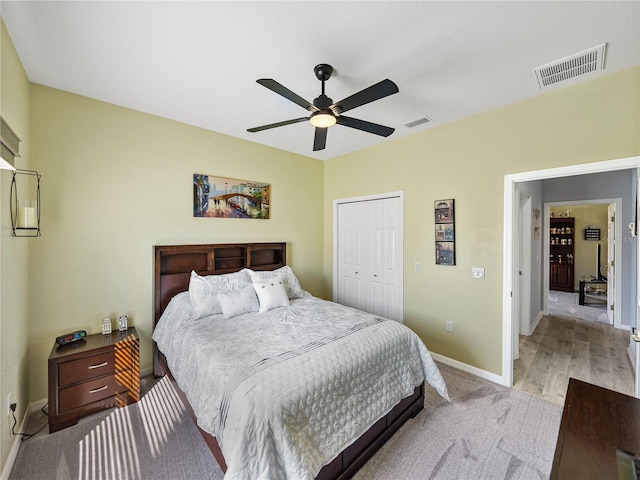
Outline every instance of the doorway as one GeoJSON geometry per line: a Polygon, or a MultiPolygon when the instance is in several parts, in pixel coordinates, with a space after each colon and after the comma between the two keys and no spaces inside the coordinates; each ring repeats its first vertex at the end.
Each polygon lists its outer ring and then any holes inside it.
{"type": "Polygon", "coordinates": [[[621,304],[620,290],[615,287],[621,282],[620,271],[614,267],[622,261],[615,256],[621,252],[619,243],[622,239],[620,222],[611,221],[621,209],[622,198],[544,203],[545,217],[549,219],[550,226],[544,233],[545,258],[550,258],[543,278],[549,278],[549,284],[545,286],[543,294],[546,301],[543,308],[546,313],[572,317],[603,323],[608,323],[619,329],[624,328],[615,306],[621,304]],[[554,276],[550,271],[558,265],[557,253],[570,251],[571,259],[564,261],[571,270],[570,288],[565,291],[552,284],[554,276]],[[554,234],[553,224],[566,219],[571,220],[575,231],[571,234],[554,234]],[[569,244],[558,249],[559,238],[569,244]]]}
{"type": "MultiPolygon", "coordinates": [[[[519,329],[514,324],[514,319],[519,318],[514,309],[520,305],[520,300],[514,299],[513,295],[519,295],[517,286],[519,273],[518,264],[514,256],[515,246],[519,234],[516,230],[520,217],[517,198],[519,194],[517,187],[518,183],[536,182],[540,180],[559,179],[573,179],[580,181],[588,179],[584,175],[623,171],[628,172],[634,186],[638,186],[638,173],[640,166],[640,156],[622,159],[515,174],[505,176],[504,193],[504,251],[503,274],[503,367],[502,382],[510,387],[513,383],[514,329],[519,329]]],[[[632,342],[628,352],[635,367],[635,396],[640,397],[639,363],[640,348],[632,342]]],[[[640,298],[638,282],[638,241],[632,246],[634,262],[632,269],[632,284],[634,298],[640,298]]],[[[631,327],[638,327],[638,302],[626,302],[623,306],[630,310],[631,327]]],[[[638,209],[637,196],[627,208],[633,211],[638,209]]],[[[540,290],[548,292],[548,269],[546,275],[541,275],[541,282],[546,282],[547,287],[540,290]]],[[[547,223],[545,230],[550,227],[547,223]]]]}

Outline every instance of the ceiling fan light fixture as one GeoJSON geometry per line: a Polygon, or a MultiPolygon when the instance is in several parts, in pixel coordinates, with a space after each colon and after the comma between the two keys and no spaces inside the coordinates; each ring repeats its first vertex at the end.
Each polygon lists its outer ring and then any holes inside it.
{"type": "Polygon", "coordinates": [[[324,111],[319,111],[311,114],[310,118],[310,122],[314,127],[323,128],[327,128],[332,126],[336,124],[336,117],[332,113],[324,111]]]}

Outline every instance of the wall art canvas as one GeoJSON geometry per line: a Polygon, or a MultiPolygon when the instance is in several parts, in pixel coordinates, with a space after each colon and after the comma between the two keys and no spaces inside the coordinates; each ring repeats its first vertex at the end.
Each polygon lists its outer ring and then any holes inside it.
{"type": "Polygon", "coordinates": [[[270,211],[270,185],[266,183],[199,174],[193,174],[193,217],[238,218],[269,219],[270,211]]]}
{"type": "Polygon", "coordinates": [[[435,235],[436,241],[453,241],[455,237],[454,236],[454,224],[435,224],[435,235]]]}
{"type": "Polygon", "coordinates": [[[454,199],[446,199],[434,201],[435,238],[436,262],[437,265],[455,265],[455,232],[454,209],[454,199]]]}
{"type": "Polygon", "coordinates": [[[455,242],[436,242],[436,264],[441,265],[455,265],[455,242]]]}

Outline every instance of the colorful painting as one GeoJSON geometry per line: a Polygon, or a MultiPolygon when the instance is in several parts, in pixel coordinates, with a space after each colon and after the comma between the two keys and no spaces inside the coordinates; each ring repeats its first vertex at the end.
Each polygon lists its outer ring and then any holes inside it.
{"type": "Polygon", "coordinates": [[[270,207],[270,185],[266,183],[235,179],[199,174],[193,174],[193,217],[239,218],[269,219],[270,207]]]}

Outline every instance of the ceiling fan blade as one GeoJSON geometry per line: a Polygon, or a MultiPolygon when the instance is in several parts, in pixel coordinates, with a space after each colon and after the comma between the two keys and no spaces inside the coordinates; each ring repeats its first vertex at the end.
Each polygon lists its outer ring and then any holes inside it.
{"type": "Polygon", "coordinates": [[[313,112],[319,110],[314,105],[285,87],[276,81],[272,79],[260,79],[256,82],[280,95],[293,102],[308,110],[313,112]]]}
{"type": "Polygon", "coordinates": [[[313,151],[318,151],[324,149],[326,145],[326,141],[327,133],[328,128],[323,128],[315,127],[315,135],[314,140],[313,151]]]}
{"type": "Polygon", "coordinates": [[[399,92],[397,85],[392,81],[388,79],[385,79],[340,101],[335,103],[329,108],[333,110],[335,106],[338,109],[337,114],[344,112],[371,102],[399,92]]]}
{"type": "Polygon", "coordinates": [[[308,117],[303,117],[299,118],[280,122],[247,129],[248,132],[257,132],[269,129],[302,122],[308,120],[308,117]]]}
{"type": "Polygon", "coordinates": [[[393,133],[396,130],[393,128],[370,122],[350,117],[342,116],[342,115],[337,117],[337,123],[341,125],[360,130],[385,137],[387,137],[393,133]]]}

